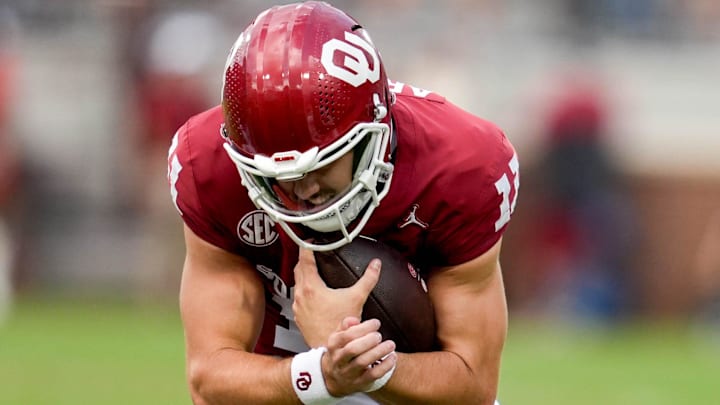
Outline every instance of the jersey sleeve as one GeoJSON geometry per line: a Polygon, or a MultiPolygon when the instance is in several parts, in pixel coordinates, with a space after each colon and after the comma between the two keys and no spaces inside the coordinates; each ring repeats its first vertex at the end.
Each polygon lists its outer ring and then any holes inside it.
{"type": "Polygon", "coordinates": [[[233,249],[226,234],[227,232],[221,221],[214,219],[212,213],[205,205],[196,180],[196,163],[197,151],[193,150],[193,144],[190,132],[192,126],[189,121],[177,131],[172,140],[168,155],[168,179],[172,201],[185,224],[197,235],[204,240],[227,251],[233,249]]]}
{"type": "Polygon", "coordinates": [[[445,183],[442,188],[447,190],[444,205],[434,222],[442,225],[431,231],[429,245],[433,247],[432,255],[437,261],[433,264],[443,266],[460,264],[475,258],[489,250],[502,236],[509,222],[517,201],[520,178],[517,154],[506,136],[496,126],[490,126],[480,143],[472,146],[469,153],[460,153],[460,158],[454,162],[456,169],[452,171],[452,175],[440,180],[445,183]]]}

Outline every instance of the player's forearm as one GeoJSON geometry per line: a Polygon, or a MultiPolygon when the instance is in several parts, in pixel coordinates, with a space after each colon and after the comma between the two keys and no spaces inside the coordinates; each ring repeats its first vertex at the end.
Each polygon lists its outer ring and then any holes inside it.
{"type": "Polygon", "coordinates": [[[370,395],[382,403],[405,404],[493,404],[496,397],[499,371],[499,364],[486,364],[479,370],[472,370],[459,355],[446,351],[408,354],[398,353],[398,362],[393,376],[385,387],[370,395]]]}
{"type": "Polygon", "coordinates": [[[191,360],[188,364],[188,377],[193,403],[199,405],[232,404],[244,403],[281,405],[286,404],[300,404],[291,386],[290,358],[283,359],[226,348],[220,350],[207,358],[191,360]]]}

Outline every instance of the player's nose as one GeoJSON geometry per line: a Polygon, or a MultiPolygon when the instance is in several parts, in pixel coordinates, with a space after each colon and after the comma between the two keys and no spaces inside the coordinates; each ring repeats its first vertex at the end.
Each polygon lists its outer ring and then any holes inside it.
{"type": "Polygon", "coordinates": [[[317,194],[320,190],[320,186],[315,175],[309,174],[301,179],[294,182],[293,187],[293,192],[299,199],[304,200],[310,200],[313,195],[317,194]]]}

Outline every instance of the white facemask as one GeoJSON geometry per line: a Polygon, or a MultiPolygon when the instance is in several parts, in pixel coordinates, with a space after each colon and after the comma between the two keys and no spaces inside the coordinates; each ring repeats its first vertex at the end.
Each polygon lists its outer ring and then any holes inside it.
{"type": "Polygon", "coordinates": [[[226,152],[236,165],[244,186],[248,189],[248,195],[256,206],[269,214],[300,247],[321,251],[332,250],[351,242],[361,231],[375,209],[388,192],[392,178],[393,164],[383,161],[390,139],[390,129],[386,123],[362,123],[357,125],[344,136],[321,151],[316,147],[304,152],[292,151],[277,153],[270,157],[256,155],[251,159],[237,152],[228,141],[224,146],[226,152]],[[290,180],[304,176],[308,172],[319,169],[331,163],[352,150],[367,136],[368,141],[364,150],[354,152],[362,153],[349,190],[334,198],[332,202],[315,211],[302,211],[292,210],[285,206],[270,185],[277,179],[290,180]],[[304,241],[292,228],[289,223],[301,224],[319,232],[340,232],[341,236],[336,241],[310,242],[304,241]],[[348,229],[355,220],[353,227],[348,229]]]}

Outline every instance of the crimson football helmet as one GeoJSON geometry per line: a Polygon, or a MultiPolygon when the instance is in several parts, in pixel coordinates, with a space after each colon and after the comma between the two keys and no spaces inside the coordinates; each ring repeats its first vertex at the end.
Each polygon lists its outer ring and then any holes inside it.
{"type": "Polygon", "coordinates": [[[226,140],[225,150],[237,167],[243,183],[255,205],[266,212],[301,246],[315,250],[331,250],[348,243],[360,233],[373,211],[387,193],[392,179],[390,113],[392,98],[380,55],[366,32],[353,18],[324,2],[309,1],[270,8],[259,15],[237,39],[226,62],[222,93],[222,104],[225,121],[221,131],[226,140]],[[279,182],[300,180],[310,172],[325,167],[351,151],[353,155],[352,183],[346,189],[319,205],[297,203],[297,199],[285,193],[279,182]],[[315,231],[340,235],[326,241],[305,242],[289,224],[301,224],[315,231]]]}

